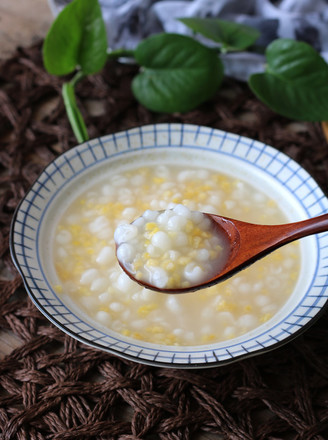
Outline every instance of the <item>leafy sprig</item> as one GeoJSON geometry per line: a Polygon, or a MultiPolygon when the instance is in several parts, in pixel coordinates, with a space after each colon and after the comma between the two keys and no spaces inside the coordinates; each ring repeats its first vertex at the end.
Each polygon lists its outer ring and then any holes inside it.
{"type": "Polygon", "coordinates": [[[75,87],[84,77],[99,72],[104,66],[107,59],[107,37],[105,25],[103,20],[100,6],[98,1],[80,0],[75,0],[64,8],[53,23],[46,37],[43,47],[43,54],[44,66],[49,73],[60,76],[69,74],[75,72],[75,76],[68,82],[63,84],[62,92],[67,114],[73,130],[78,142],[82,142],[88,139],[87,130],[81,113],[77,105],[75,95],[75,87]]]}
{"type": "MultiPolygon", "coordinates": [[[[224,70],[220,55],[232,51],[243,51],[254,46],[259,37],[259,32],[251,27],[218,19],[184,18],[179,19],[194,32],[211,41],[211,45],[206,45],[189,36],[169,33],[164,33],[151,36],[140,42],[135,50],[120,49],[108,52],[106,29],[98,0],[73,0],[61,12],[54,21],[46,37],[43,48],[44,67],[50,74],[62,76],[72,74],[72,78],[63,84],[62,93],[68,117],[78,143],[88,140],[88,133],[81,113],[76,102],[75,87],[84,77],[100,72],[108,60],[128,56],[133,58],[140,68],[132,83],[132,91],[136,99],[148,109],[158,112],[187,112],[214,96],[221,84],[224,74],[224,70]]],[[[305,43],[287,39],[277,39],[267,47],[265,54],[267,63],[264,73],[251,75],[248,81],[250,87],[256,96],[275,112],[292,119],[312,121],[328,121],[328,65],[312,47],[305,43]]]]}
{"type": "Polygon", "coordinates": [[[266,51],[267,66],[265,72],[252,75],[249,80],[249,85],[256,96],[275,112],[292,119],[312,121],[323,121],[328,120],[328,65],[324,60],[312,47],[305,43],[287,39],[279,39],[270,44],[266,51]]]}
{"type": "Polygon", "coordinates": [[[222,53],[226,53],[230,51],[239,51],[247,49],[254,44],[260,35],[259,31],[248,26],[219,19],[203,18],[182,18],[179,20],[195,32],[200,34],[218,44],[222,53]]]}
{"type": "Polygon", "coordinates": [[[159,112],[186,112],[212,97],[217,90],[223,78],[223,65],[216,52],[191,38],[176,34],[163,33],[150,37],[139,44],[134,53],[135,60],[142,68],[141,72],[133,79],[132,90],[136,99],[148,109],[159,112]]]}

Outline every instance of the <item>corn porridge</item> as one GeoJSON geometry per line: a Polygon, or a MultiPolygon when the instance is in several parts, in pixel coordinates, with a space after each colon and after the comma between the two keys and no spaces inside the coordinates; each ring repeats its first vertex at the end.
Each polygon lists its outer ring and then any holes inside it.
{"type": "Polygon", "coordinates": [[[244,181],[224,175],[213,170],[193,167],[185,168],[170,164],[142,167],[113,174],[97,183],[76,199],[61,218],[56,229],[54,243],[54,262],[59,282],[53,287],[58,294],[68,295],[85,313],[100,324],[131,338],[167,345],[199,345],[231,339],[252,330],[270,319],[284,304],[294,289],[300,271],[300,251],[297,243],[292,243],[281,248],[225,282],[197,292],[178,295],[165,295],[142,287],[130,279],[119,266],[115,253],[114,231],[119,225],[130,223],[148,210],[160,210],[173,209],[178,205],[183,205],[190,210],[214,213],[254,223],[275,224],[287,222],[284,214],[273,200],[244,181]]]}
{"type": "Polygon", "coordinates": [[[186,206],[179,204],[173,208],[161,211],[148,210],[130,224],[122,224],[117,227],[114,233],[114,238],[117,248],[116,254],[121,267],[136,280],[140,281],[147,286],[151,286],[161,289],[174,289],[194,287],[211,278],[225,266],[230,249],[230,245],[224,233],[219,231],[214,222],[203,213],[198,211],[192,211],[186,206]]]}

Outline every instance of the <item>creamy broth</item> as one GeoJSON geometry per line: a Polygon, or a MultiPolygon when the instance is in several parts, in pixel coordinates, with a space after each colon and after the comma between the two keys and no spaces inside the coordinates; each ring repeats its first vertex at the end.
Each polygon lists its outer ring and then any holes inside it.
{"type": "Polygon", "coordinates": [[[153,286],[160,289],[172,289],[187,288],[198,285],[211,278],[222,269],[227,260],[230,250],[230,245],[224,233],[220,233],[214,222],[202,213],[198,211],[191,211],[185,205],[177,204],[174,208],[161,211],[148,210],[140,217],[131,223],[119,225],[114,232],[114,238],[117,248],[116,255],[122,267],[135,279],[142,282],[148,286],[153,286]]]}
{"type": "Polygon", "coordinates": [[[197,292],[178,295],[166,295],[143,288],[128,277],[119,266],[115,253],[114,231],[121,223],[130,223],[149,209],[154,210],[174,209],[177,204],[181,204],[194,211],[208,212],[256,223],[277,224],[286,222],[286,217],[277,204],[268,196],[245,182],[214,171],[201,168],[184,168],[170,164],[135,169],[113,174],[88,189],[72,203],[57,225],[54,243],[54,262],[59,280],[54,289],[59,294],[67,295],[96,322],[126,336],[150,342],[168,345],[197,345],[227,340],[241,335],[261,325],[273,317],[286,301],[294,289],[300,271],[300,251],[297,242],[283,247],[223,283],[197,292]]]}

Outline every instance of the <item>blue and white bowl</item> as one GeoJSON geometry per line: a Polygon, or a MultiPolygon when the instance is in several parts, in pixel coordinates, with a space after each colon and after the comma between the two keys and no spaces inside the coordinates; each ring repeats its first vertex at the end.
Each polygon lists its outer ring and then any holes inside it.
{"type": "Polygon", "coordinates": [[[226,172],[228,168],[231,173],[255,184],[268,193],[282,208],[290,221],[296,221],[328,213],[328,200],[311,176],[293,160],[275,149],[260,142],[233,134],[201,126],[177,124],[159,124],[140,127],[89,141],[68,151],[49,164],[33,185],[20,204],[13,219],[11,234],[11,251],[13,260],[23,279],[27,290],[34,303],[49,320],[63,331],[82,342],[91,346],[137,362],[158,366],[186,368],[212,367],[229,363],[250,356],[257,355],[277,347],[291,340],[318,318],[326,305],[328,292],[328,232],[301,239],[301,274],[292,295],[280,311],[270,320],[256,329],[237,338],[222,342],[205,345],[176,347],[148,343],[126,337],[99,325],[72,304],[56,293],[53,288],[56,276],[52,259],[52,247],[51,240],[57,219],[64,211],[65,200],[73,197],[90,184],[96,175],[121,167],[128,163],[151,164],[173,154],[176,161],[192,165],[210,164],[220,171],[226,172]]]}

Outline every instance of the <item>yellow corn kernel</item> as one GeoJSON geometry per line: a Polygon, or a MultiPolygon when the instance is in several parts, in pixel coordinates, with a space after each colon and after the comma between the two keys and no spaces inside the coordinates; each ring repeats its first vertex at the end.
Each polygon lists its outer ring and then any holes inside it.
{"type": "Polygon", "coordinates": [[[183,256],[178,258],[177,263],[178,265],[185,266],[189,263],[190,263],[191,259],[190,257],[183,256]]]}
{"type": "Polygon", "coordinates": [[[56,269],[58,276],[62,281],[66,281],[70,280],[71,276],[71,272],[68,270],[64,268],[60,267],[56,267],[56,269]]]}
{"type": "Polygon", "coordinates": [[[142,260],[143,259],[139,259],[135,261],[132,267],[133,267],[134,272],[139,272],[139,271],[143,266],[144,268],[144,264],[142,260]]]}
{"type": "Polygon", "coordinates": [[[146,304],[148,305],[140,306],[137,311],[137,312],[139,316],[146,317],[149,313],[157,308],[157,305],[155,304],[146,304]]]}
{"type": "Polygon", "coordinates": [[[83,271],[83,267],[79,265],[76,265],[72,271],[71,274],[74,277],[76,277],[80,278],[80,275],[81,277],[83,271]]]}
{"type": "Polygon", "coordinates": [[[192,231],[189,233],[194,237],[201,237],[203,232],[199,227],[195,226],[194,226],[192,231]]]}
{"type": "Polygon", "coordinates": [[[152,258],[150,259],[149,259],[145,262],[145,266],[150,267],[154,267],[159,265],[159,263],[158,259],[152,258]]]}
{"type": "Polygon", "coordinates": [[[153,180],[154,183],[159,184],[163,183],[165,180],[163,177],[154,177],[153,180]]]}
{"type": "Polygon", "coordinates": [[[214,250],[210,250],[209,252],[209,256],[211,260],[215,259],[218,255],[218,252],[214,250]]]}
{"type": "Polygon", "coordinates": [[[59,284],[58,285],[54,285],[53,288],[56,293],[59,294],[63,293],[63,286],[59,284]]]}
{"type": "Polygon", "coordinates": [[[137,280],[141,280],[143,277],[143,273],[141,271],[137,271],[135,275],[135,277],[137,280]]]}
{"type": "Polygon", "coordinates": [[[171,199],[173,194],[172,190],[167,190],[163,193],[163,197],[166,199],[171,199]]]}
{"type": "Polygon", "coordinates": [[[179,274],[175,273],[168,279],[167,286],[167,288],[174,288],[176,286],[181,284],[181,276],[179,274]]]}
{"type": "Polygon", "coordinates": [[[268,313],[267,313],[263,315],[262,315],[260,319],[260,322],[263,323],[267,322],[270,318],[271,320],[272,314],[268,313]]]}
{"type": "Polygon", "coordinates": [[[171,333],[167,335],[165,339],[164,337],[163,343],[166,345],[176,345],[177,343],[177,339],[175,335],[171,333]]]}
{"type": "Polygon", "coordinates": [[[216,339],[216,336],[213,334],[205,334],[207,335],[203,335],[202,340],[203,343],[207,343],[212,342],[216,339]]]}
{"type": "Polygon", "coordinates": [[[268,200],[266,204],[268,208],[269,207],[276,207],[276,202],[274,200],[270,199],[271,200],[268,200]]]}
{"type": "Polygon", "coordinates": [[[172,271],[174,268],[175,267],[173,262],[169,260],[166,260],[162,262],[161,267],[166,270],[168,271],[172,271]]]}
{"type": "Polygon", "coordinates": [[[221,300],[217,306],[216,307],[216,311],[221,311],[225,310],[227,304],[225,300],[221,300]]]}
{"type": "Polygon", "coordinates": [[[206,184],[199,187],[199,192],[204,192],[208,191],[212,189],[212,186],[210,185],[206,184]]]}
{"type": "Polygon", "coordinates": [[[108,203],[108,205],[104,205],[100,207],[97,211],[100,215],[104,215],[109,213],[111,212],[111,208],[108,203]]]}
{"type": "Polygon", "coordinates": [[[150,239],[159,231],[159,230],[158,226],[157,228],[155,228],[151,231],[147,233],[147,238],[150,239]]]}
{"type": "Polygon", "coordinates": [[[160,334],[164,332],[164,328],[162,326],[158,326],[154,325],[154,326],[149,327],[145,330],[149,333],[154,334],[160,334]]]}
{"type": "Polygon", "coordinates": [[[185,232],[188,234],[192,233],[193,229],[194,229],[194,225],[192,221],[190,220],[188,220],[185,227],[185,232]]]}
{"type": "Polygon", "coordinates": [[[147,231],[151,231],[155,228],[158,228],[157,224],[154,222],[147,222],[145,226],[145,230],[147,231]]]}
{"type": "Polygon", "coordinates": [[[236,309],[236,305],[234,303],[225,301],[226,300],[223,300],[216,306],[216,310],[219,311],[234,311],[236,309]]]}
{"type": "Polygon", "coordinates": [[[91,296],[92,294],[91,290],[88,287],[84,286],[79,286],[78,291],[79,296],[91,296]]]}
{"type": "Polygon", "coordinates": [[[282,262],[284,258],[281,252],[280,251],[276,251],[272,253],[269,257],[271,257],[272,261],[277,262],[282,262]]]}
{"type": "Polygon", "coordinates": [[[71,225],[70,226],[70,231],[72,234],[76,234],[80,235],[81,231],[81,225],[77,224],[73,224],[71,225]]]}
{"type": "Polygon", "coordinates": [[[183,204],[185,205],[191,200],[197,201],[198,191],[198,189],[196,189],[192,187],[192,188],[185,189],[183,192],[183,204]]]}
{"type": "Polygon", "coordinates": [[[290,278],[293,282],[294,281],[298,278],[298,273],[296,272],[291,272],[290,274],[290,278]]]}

